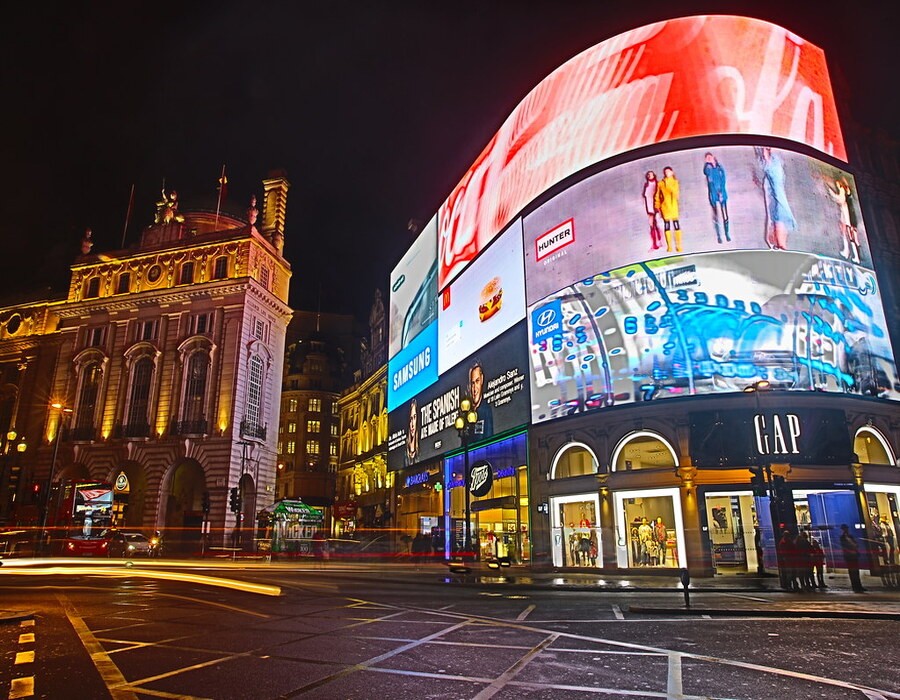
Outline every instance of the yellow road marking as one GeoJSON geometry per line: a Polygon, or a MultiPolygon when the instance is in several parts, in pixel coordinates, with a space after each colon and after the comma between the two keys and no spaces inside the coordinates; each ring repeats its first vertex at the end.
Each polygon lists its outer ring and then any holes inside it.
{"type": "Polygon", "coordinates": [[[137,695],[131,691],[121,687],[127,685],[126,679],[81,618],[77,614],[71,603],[64,595],[56,594],[58,599],[69,621],[89,655],[114,700],[138,700],[137,695]]]}
{"type": "Polygon", "coordinates": [[[22,620],[20,623],[20,627],[30,627],[34,626],[34,619],[32,618],[33,619],[22,620]]]}
{"type": "Polygon", "coordinates": [[[21,644],[33,643],[35,641],[35,637],[34,633],[23,633],[19,635],[18,643],[21,644]]]}
{"type": "Polygon", "coordinates": [[[24,652],[18,652],[15,658],[14,665],[17,665],[29,663],[33,663],[35,659],[35,651],[26,651],[24,652]]]}
{"type": "Polygon", "coordinates": [[[29,677],[12,679],[11,688],[8,696],[9,700],[14,700],[18,698],[22,698],[32,696],[34,695],[34,676],[29,677]]]}

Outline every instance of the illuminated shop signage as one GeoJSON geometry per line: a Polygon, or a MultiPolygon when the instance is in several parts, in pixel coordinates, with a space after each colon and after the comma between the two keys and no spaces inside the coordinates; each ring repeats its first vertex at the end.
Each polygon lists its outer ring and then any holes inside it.
{"type": "MultiPolygon", "coordinates": [[[[852,442],[846,424],[845,412],[835,409],[806,408],[799,406],[774,411],[746,409],[739,410],[694,412],[690,414],[690,451],[693,465],[699,467],[739,467],[776,462],[803,465],[821,465],[848,464],[856,460],[852,452],[852,442]]],[[[752,404],[756,399],[749,394],[747,401],[752,404]]]]}
{"type": "Polygon", "coordinates": [[[553,197],[525,217],[523,226],[527,299],[529,306],[563,288],[604,271],[647,260],[700,253],[740,250],[770,250],[776,244],[789,250],[805,252],[873,268],[855,180],[848,172],[814,158],[777,148],[745,145],[684,150],[643,158],[589,176],[553,197]],[[543,255],[538,246],[556,229],[577,226],[578,236],[550,255],[543,255]]]}
{"type": "MultiPolygon", "coordinates": [[[[441,207],[438,216],[438,286],[441,290],[470,263],[520,210],[551,187],[588,166],[636,148],[675,139],[718,134],[752,134],[790,139],[846,161],[846,155],[823,51],[785,29],[757,19],[729,16],[699,16],[669,20],[635,29],[598,44],[568,61],[540,82],[512,112],[441,207]]],[[[541,235],[563,222],[555,221],[541,235]]]]}
{"type": "Polygon", "coordinates": [[[761,455],[799,455],[798,441],[801,435],[801,424],[799,416],[795,413],[789,413],[781,415],[776,413],[767,418],[766,414],[755,414],[753,418],[753,424],[756,440],[757,453],[761,455]]]}
{"type": "MultiPolygon", "coordinates": [[[[520,434],[492,444],[472,449],[469,451],[470,464],[484,462],[492,465],[492,481],[496,481],[516,476],[518,468],[527,463],[527,443],[525,434],[520,434]]],[[[464,487],[465,482],[462,476],[465,468],[465,455],[461,453],[445,460],[445,471],[448,476],[447,489],[464,487]]]]}
{"type": "Polygon", "coordinates": [[[409,475],[404,481],[404,487],[408,488],[419,485],[429,483],[431,479],[439,474],[438,470],[431,470],[409,475]]]}
{"type": "Polygon", "coordinates": [[[473,401],[477,418],[473,441],[479,442],[528,422],[529,407],[526,323],[522,321],[487,346],[440,377],[438,381],[389,413],[388,464],[390,470],[400,469],[455,450],[462,445],[454,423],[461,397],[467,394],[473,401]]]}
{"type": "Polygon", "coordinates": [[[469,472],[469,481],[471,494],[476,497],[482,497],[489,493],[493,484],[493,470],[491,464],[485,460],[481,460],[471,465],[469,472]]]}
{"type": "MultiPolygon", "coordinates": [[[[532,421],[537,422],[620,404],[676,397],[739,392],[757,381],[767,380],[775,390],[828,392],[899,399],[897,372],[874,272],[845,261],[786,251],[734,251],[703,255],[679,256],[630,266],[584,279],[559,291],[533,309],[558,300],[562,309],[562,333],[531,343],[532,421]]],[[[535,313],[529,313],[529,323],[534,324],[535,313]]],[[[533,325],[528,337],[536,337],[533,325]]]]}

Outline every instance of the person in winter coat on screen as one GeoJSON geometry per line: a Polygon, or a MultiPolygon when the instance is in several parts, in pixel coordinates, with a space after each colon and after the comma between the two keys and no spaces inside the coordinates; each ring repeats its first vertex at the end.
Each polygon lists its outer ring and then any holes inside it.
{"type": "Polygon", "coordinates": [[[674,230],[675,244],[675,251],[682,252],[682,233],[679,218],[679,206],[680,186],[672,167],[666,166],[663,170],[664,177],[658,184],[656,198],[656,203],[664,222],[664,230],[668,253],[672,251],[672,239],[674,230]]]}

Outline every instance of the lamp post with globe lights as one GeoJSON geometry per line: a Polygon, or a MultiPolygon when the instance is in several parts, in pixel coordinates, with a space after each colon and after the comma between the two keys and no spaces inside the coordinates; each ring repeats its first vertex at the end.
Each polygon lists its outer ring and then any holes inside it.
{"type": "Polygon", "coordinates": [[[471,527],[471,482],[469,458],[469,442],[475,431],[475,426],[478,420],[477,414],[473,409],[471,398],[463,397],[460,401],[458,410],[454,425],[459,434],[464,452],[464,478],[465,500],[465,523],[464,556],[469,559],[474,559],[474,553],[472,548],[471,527]]]}

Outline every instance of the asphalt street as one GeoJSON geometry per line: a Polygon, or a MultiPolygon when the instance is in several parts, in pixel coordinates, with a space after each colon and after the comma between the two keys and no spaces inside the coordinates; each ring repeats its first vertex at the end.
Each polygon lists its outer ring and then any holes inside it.
{"type": "Polygon", "coordinates": [[[644,581],[608,580],[514,572],[453,575],[440,566],[206,564],[176,563],[90,566],[90,562],[77,567],[0,568],[0,608],[8,612],[0,627],[0,692],[11,698],[477,698],[839,698],[900,699],[896,644],[900,594],[880,589],[858,596],[837,585],[822,593],[790,594],[730,582],[706,587],[691,598],[696,614],[685,612],[680,590],[637,586],[644,581]]]}

